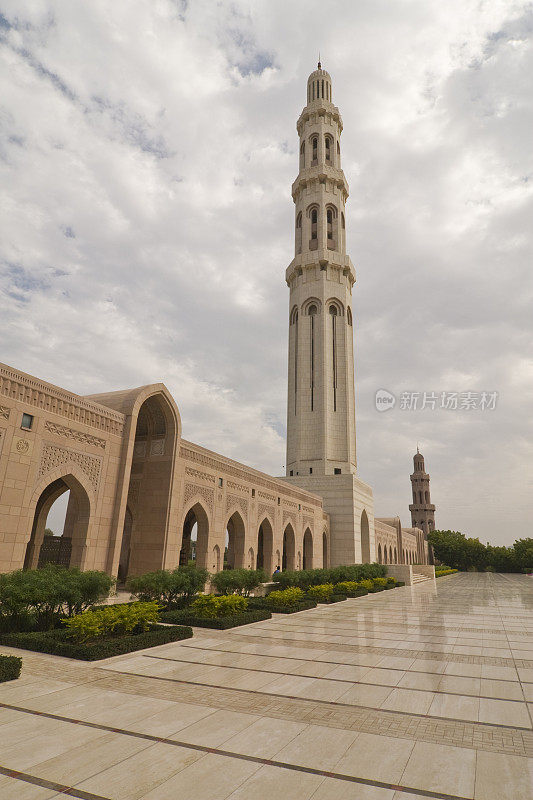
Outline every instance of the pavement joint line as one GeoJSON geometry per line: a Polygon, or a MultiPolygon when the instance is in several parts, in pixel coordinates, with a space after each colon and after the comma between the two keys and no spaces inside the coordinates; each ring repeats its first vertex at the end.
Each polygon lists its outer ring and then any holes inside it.
{"type": "Polygon", "coordinates": [[[58,793],[84,800],[112,800],[110,798],[88,792],[65,785],[61,784],[23,772],[5,767],[0,764],[0,774],[5,776],[44,788],[47,788],[58,793]]]}
{"type": "MultiPolygon", "coordinates": [[[[374,665],[357,664],[352,662],[341,662],[337,660],[333,660],[317,658],[305,658],[302,656],[296,656],[280,655],[265,653],[251,653],[241,650],[229,649],[221,646],[217,648],[203,647],[199,645],[189,644],[192,640],[184,640],[187,641],[178,643],[190,650],[196,649],[213,653],[220,652],[231,653],[259,658],[283,659],[313,663],[326,663],[333,664],[337,666],[352,666],[373,669],[381,669],[418,674],[426,674],[439,675],[453,677],[473,677],[466,675],[454,675],[447,673],[437,672],[430,670],[418,670],[411,667],[393,667],[374,665]]],[[[485,680],[498,681],[504,683],[518,683],[504,678],[481,678],[485,680]]],[[[147,653],[142,653],[143,656],[156,658],[158,656],[153,656],[147,653]]],[[[533,681],[522,681],[522,683],[533,683],[533,681]]],[[[202,662],[185,662],[188,663],[204,663],[202,662]]],[[[243,669],[253,669],[244,667],[243,669]]]]}
{"type": "MultiPolygon", "coordinates": [[[[320,680],[338,683],[350,683],[356,686],[368,686],[384,688],[389,688],[390,690],[399,689],[405,691],[415,691],[428,694],[438,694],[465,697],[470,697],[478,699],[501,700],[508,702],[524,704],[526,700],[502,698],[483,695],[478,693],[474,694],[466,694],[463,692],[446,691],[437,689],[427,689],[415,687],[406,687],[395,684],[380,684],[363,680],[353,681],[349,679],[337,678],[331,678],[323,676],[304,675],[295,673],[286,673],[263,669],[233,665],[223,665],[211,664],[200,661],[189,661],[185,659],[181,659],[154,655],[143,653],[143,657],[150,658],[156,660],[166,661],[227,669],[255,672],[267,675],[274,675],[278,677],[290,676],[294,677],[305,678],[311,680],[320,680]]],[[[442,677],[470,677],[468,676],[460,676],[442,675],[442,677]]],[[[195,685],[211,685],[195,681],[195,685]]],[[[404,670],[396,669],[395,671],[403,672],[404,670]]],[[[243,689],[243,691],[252,691],[254,690],[243,689]]],[[[169,680],[181,680],[179,679],[174,679],[166,678],[169,680]]],[[[151,677],[161,677],[159,676],[148,676],[151,677]]]]}
{"type": "MultiPolygon", "coordinates": [[[[440,800],[472,800],[472,798],[397,784],[321,769],[291,763],[217,748],[115,727],[41,711],[33,710],[18,706],[0,703],[0,707],[50,719],[88,727],[95,729],[150,741],[156,744],[164,744],[235,759],[247,761],[261,765],[309,774],[331,779],[395,791],[440,800]]],[[[40,786],[84,800],[111,800],[104,797],[46,780],[38,777],[0,766],[0,774],[40,786]]]]}
{"type": "Polygon", "coordinates": [[[310,641],[306,639],[293,639],[258,635],[254,633],[248,634],[233,634],[231,638],[250,643],[263,643],[267,641],[274,645],[299,647],[306,649],[324,649],[328,648],[344,652],[364,653],[387,656],[411,657],[418,660],[431,660],[460,663],[466,663],[493,666],[506,666],[528,668],[533,668],[533,660],[527,659],[517,659],[501,657],[419,650],[358,645],[337,643],[325,640],[317,641],[310,641]]]}
{"type": "Polygon", "coordinates": [[[511,731],[515,730],[533,734],[533,730],[528,727],[507,725],[491,722],[461,720],[457,718],[445,717],[391,709],[387,709],[368,706],[347,704],[335,701],[281,694],[262,692],[258,690],[222,686],[214,684],[205,684],[197,682],[150,675],[148,676],[140,673],[101,669],[107,673],[172,683],[180,685],[190,685],[207,689],[218,689],[229,693],[236,692],[243,694],[252,694],[264,699],[277,698],[305,703],[332,705],[340,709],[359,710],[363,712],[370,712],[378,714],[397,715],[420,719],[434,720],[461,726],[465,724],[484,726],[511,731]]]}

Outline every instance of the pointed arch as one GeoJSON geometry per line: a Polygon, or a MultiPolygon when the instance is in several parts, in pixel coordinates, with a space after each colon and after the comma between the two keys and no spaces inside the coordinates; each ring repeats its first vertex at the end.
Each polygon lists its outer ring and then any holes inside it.
{"type": "Polygon", "coordinates": [[[228,519],[225,528],[227,532],[226,536],[227,544],[227,560],[230,568],[245,568],[245,548],[246,530],[244,521],[239,511],[235,510],[228,519]]]}
{"type": "Polygon", "coordinates": [[[86,568],[86,553],[91,524],[91,513],[94,502],[93,489],[86,475],[76,464],[65,464],[51,471],[37,483],[29,508],[31,526],[28,531],[24,563],[24,569],[37,568],[44,538],[47,516],[53,504],[61,495],[70,490],[72,502],[73,516],[69,523],[70,554],[68,566],[86,568]]]}
{"type": "Polygon", "coordinates": [[[378,563],[382,564],[382,552],[381,543],[378,544],[378,549],[377,553],[378,563]]]}
{"type": "Polygon", "coordinates": [[[209,569],[210,565],[208,557],[209,532],[210,530],[209,517],[202,500],[200,498],[192,500],[183,518],[182,533],[182,539],[179,560],[179,565],[185,565],[190,561],[195,561],[197,566],[201,568],[209,569]]]}
{"type": "Polygon", "coordinates": [[[264,517],[259,526],[258,532],[257,551],[257,561],[256,565],[258,569],[265,569],[268,575],[272,575],[277,564],[274,565],[273,540],[273,525],[268,517],[264,517]]]}
{"type": "Polygon", "coordinates": [[[289,522],[284,530],[283,539],[283,544],[282,567],[283,571],[288,570],[294,570],[296,567],[296,559],[295,536],[293,525],[289,522]]]}
{"type": "Polygon", "coordinates": [[[328,557],[328,543],[327,534],[324,530],[322,537],[322,564],[323,568],[327,568],[329,564],[328,557]]]}
{"type": "Polygon", "coordinates": [[[312,533],[309,527],[307,527],[304,534],[303,541],[303,570],[310,569],[314,568],[313,557],[313,538],[312,533]]]}
{"type": "Polygon", "coordinates": [[[361,557],[362,563],[370,563],[370,542],[369,525],[367,513],[364,508],[361,514],[360,528],[361,532],[361,557]]]}

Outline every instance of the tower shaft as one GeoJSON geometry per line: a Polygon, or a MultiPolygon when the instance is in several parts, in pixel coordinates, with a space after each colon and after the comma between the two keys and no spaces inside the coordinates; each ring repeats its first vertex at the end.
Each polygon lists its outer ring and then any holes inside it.
{"type": "Polygon", "coordinates": [[[309,76],[307,87],[307,103],[298,120],[299,148],[299,174],[291,189],[295,207],[295,255],[285,274],[290,293],[287,443],[287,476],[356,474],[352,289],[355,279],[355,271],[346,251],[345,205],[349,191],[341,165],[340,139],[343,125],[338,108],[333,105],[331,78],[327,72],[319,68],[309,76]]]}

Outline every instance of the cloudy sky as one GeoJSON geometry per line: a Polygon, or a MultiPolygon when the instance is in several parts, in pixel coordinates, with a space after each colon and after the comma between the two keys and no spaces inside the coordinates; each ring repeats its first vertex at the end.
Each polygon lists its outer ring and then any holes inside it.
{"type": "Polygon", "coordinates": [[[502,544],[531,533],[533,482],[533,305],[532,262],[533,185],[532,144],[533,6],[522,0],[367,0],[335,2],[262,0],[90,0],[1,0],[0,5],[0,360],[81,394],[165,381],[181,409],[184,437],[276,475],[284,472],[288,292],[283,273],[293,254],[293,207],[289,188],[297,173],[297,118],[305,102],[306,80],[320,48],[344,122],[343,165],[352,192],[347,209],[348,249],[359,275],[354,292],[359,476],[373,486],[377,515],[399,514],[408,525],[412,458],[418,440],[431,476],[438,525],[502,544]],[[440,409],[440,392],[499,392],[495,409],[440,409]],[[374,406],[377,389],[386,389],[398,397],[395,409],[379,413],[374,406]],[[401,392],[419,392],[418,409],[402,409],[401,392]],[[437,393],[436,408],[420,408],[424,391],[437,393]]]}

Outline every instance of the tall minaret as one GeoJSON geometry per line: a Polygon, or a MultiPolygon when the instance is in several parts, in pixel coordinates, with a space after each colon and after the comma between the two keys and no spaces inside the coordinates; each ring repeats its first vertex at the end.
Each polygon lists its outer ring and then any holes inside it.
{"type": "Polygon", "coordinates": [[[413,458],[414,462],[414,471],[410,477],[412,488],[413,503],[409,505],[411,513],[412,526],[419,528],[424,531],[426,538],[429,532],[435,528],[435,506],[431,504],[430,491],[430,476],[425,471],[424,458],[417,446],[417,451],[413,458]]]}
{"type": "Polygon", "coordinates": [[[285,273],[290,292],[287,451],[286,476],[324,476],[356,473],[352,290],[356,273],[346,251],[345,206],[349,191],[341,165],[340,137],[344,126],[338,109],[333,103],[331,76],[319,66],[309,77],[307,84],[307,103],[297,122],[299,138],[299,174],[291,189],[295,207],[295,256],[285,273]]]}

